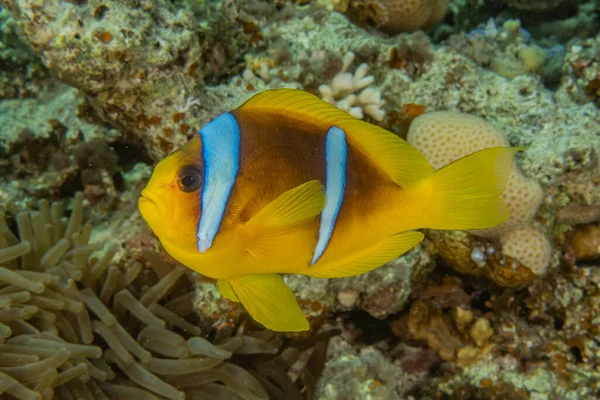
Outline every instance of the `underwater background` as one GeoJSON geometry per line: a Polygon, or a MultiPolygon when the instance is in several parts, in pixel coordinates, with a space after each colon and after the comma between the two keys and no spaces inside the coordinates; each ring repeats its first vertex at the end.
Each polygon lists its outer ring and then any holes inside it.
{"type": "Polygon", "coordinates": [[[0,398],[12,399],[407,399],[600,399],[600,0],[0,0],[0,398]],[[283,87],[303,89],[360,118],[394,132],[420,150],[435,168],[481,149],[496,146],[523,146],[503,197],[511,211],[511,219],[499,227],[483,231],[426,231],[425,241],[402,257],[364,275],[338,279],[315,279],[300,275],[284,276],[310,322],[312,331],[289,334],[270,332],[251,319],[239,304],[222,298],[213,279],[203,278],[170,258],[138,212],[137,200],[157,161],[184,143],[212,118],[237,107],[259,91],[283,87]]]}

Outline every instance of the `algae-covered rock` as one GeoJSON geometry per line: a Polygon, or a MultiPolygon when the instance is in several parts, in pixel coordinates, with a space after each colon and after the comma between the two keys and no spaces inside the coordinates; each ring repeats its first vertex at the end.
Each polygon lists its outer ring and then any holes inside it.
{"type": "MultiPolygon", "coordinates": [[[[185,113],[191,107],[205,101],[191,100],[200,97],[206,69],[204,53],[209,47],[210,30],[206,33],[191,13],[165,0],[147,1],[94,0],[83,2],[74,2],[43,0],[6,0],[5,2],[18,21],[22,35],[40,57],[43,64],[60,80],[81,90],[90,98],[92,106],[103,119],[144,144],[153,158],[159,158],[187,140],[187,134],[192,133],[191,122],[185,119],[185,113]]],[[[226,24],[221,23],[221,29],[229,29],[226,24]]]]}
{"type": "Polygon", "coordinates": [[[42,89],[48,81],[49,76],[48,72],[43,66],[36,54],[27,44],[20,40],[18,33],[17,23],[10,12],[7,9],[0,6],[0,98],[4,99],[30,97],[37,95],[42,89]]]}

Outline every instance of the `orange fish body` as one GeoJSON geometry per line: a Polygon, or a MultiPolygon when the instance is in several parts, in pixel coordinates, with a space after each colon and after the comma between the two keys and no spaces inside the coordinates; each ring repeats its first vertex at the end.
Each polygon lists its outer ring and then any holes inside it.
{"type": "Polygon", "coordinates": [[[140,211],[167,251],[180,262],[199,273],[217,279],[222,296],[242,303],[253,317],[270,329],[284,331],[306,330],[310,328],[291,291],[278,273],[304,274],[315,277],[341,277],[361,274],[378,267],[406,252],[422,240],[423,235],[413,230],[421,228],[446,229],[472,229],[496,226],[508,218],[508,210],[499,197],[505,187],[516,148],[487,149],[464,158],[436,172],[416,149],[390,132],[354,118],[312,95],[297,90],[281,89],[259,93],[235,111],[221,115],[206,126],[187,144],[160,162],[140,199],[140,211]]]}

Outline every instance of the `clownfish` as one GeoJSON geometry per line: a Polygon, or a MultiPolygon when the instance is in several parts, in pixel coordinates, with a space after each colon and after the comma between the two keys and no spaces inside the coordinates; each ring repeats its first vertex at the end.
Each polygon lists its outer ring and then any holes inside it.
{"type": "Polygon", "coordinates": [[[506,186],[515,153],[522,148],[488,148],[460,159],[436,171],[418,150],[389,131],[355,118],[313,95],[299,90],[279,89],[260,92],[236,109],[218,116],[202,128],[188,143],[159,162],[139,199],[140,212],[168,253],[181,263],[203,275],[216,279],[222,296],[233,301],[239,301],[256,321],[274,331],[302,331],[310,329],[309,323],[280,274],[301,274],[321,278],[336,278],[363,274],[396,258],[420,243],[425,236],[415,229],[461,230],[491,228],[509,218],[509,210],[500,197],[506,186]]]}

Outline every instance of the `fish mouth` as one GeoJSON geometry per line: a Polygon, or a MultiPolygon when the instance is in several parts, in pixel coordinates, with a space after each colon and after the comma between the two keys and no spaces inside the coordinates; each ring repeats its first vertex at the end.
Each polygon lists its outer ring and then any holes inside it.
{"type": "Polygon", "coordinates": [[[150,198],[149,194],[147,189],[143,189],[138,200],[145,202],[149,202],[155,205],[154,201],[150,198]]]}
{"type": "Polygon", "coordinates": [[[152,211],[158,212],[159,211],[156,203],[149,197],[148,192],[147,190],[143,190],[138,200],[138,205],[141,212],[144,217],[148,216],[148,213],[152,211]]]}
{"type": "Polygon", "coordinates": [[[147,190],[149,189],[143,189],[138,200],[138,207],[144,219],[149,220],[153,220],[158,218],[167,220],[171,219],[173,213],[171,207],[163,201],[157,201],[157,197],[152,193],[147,190]]]}

